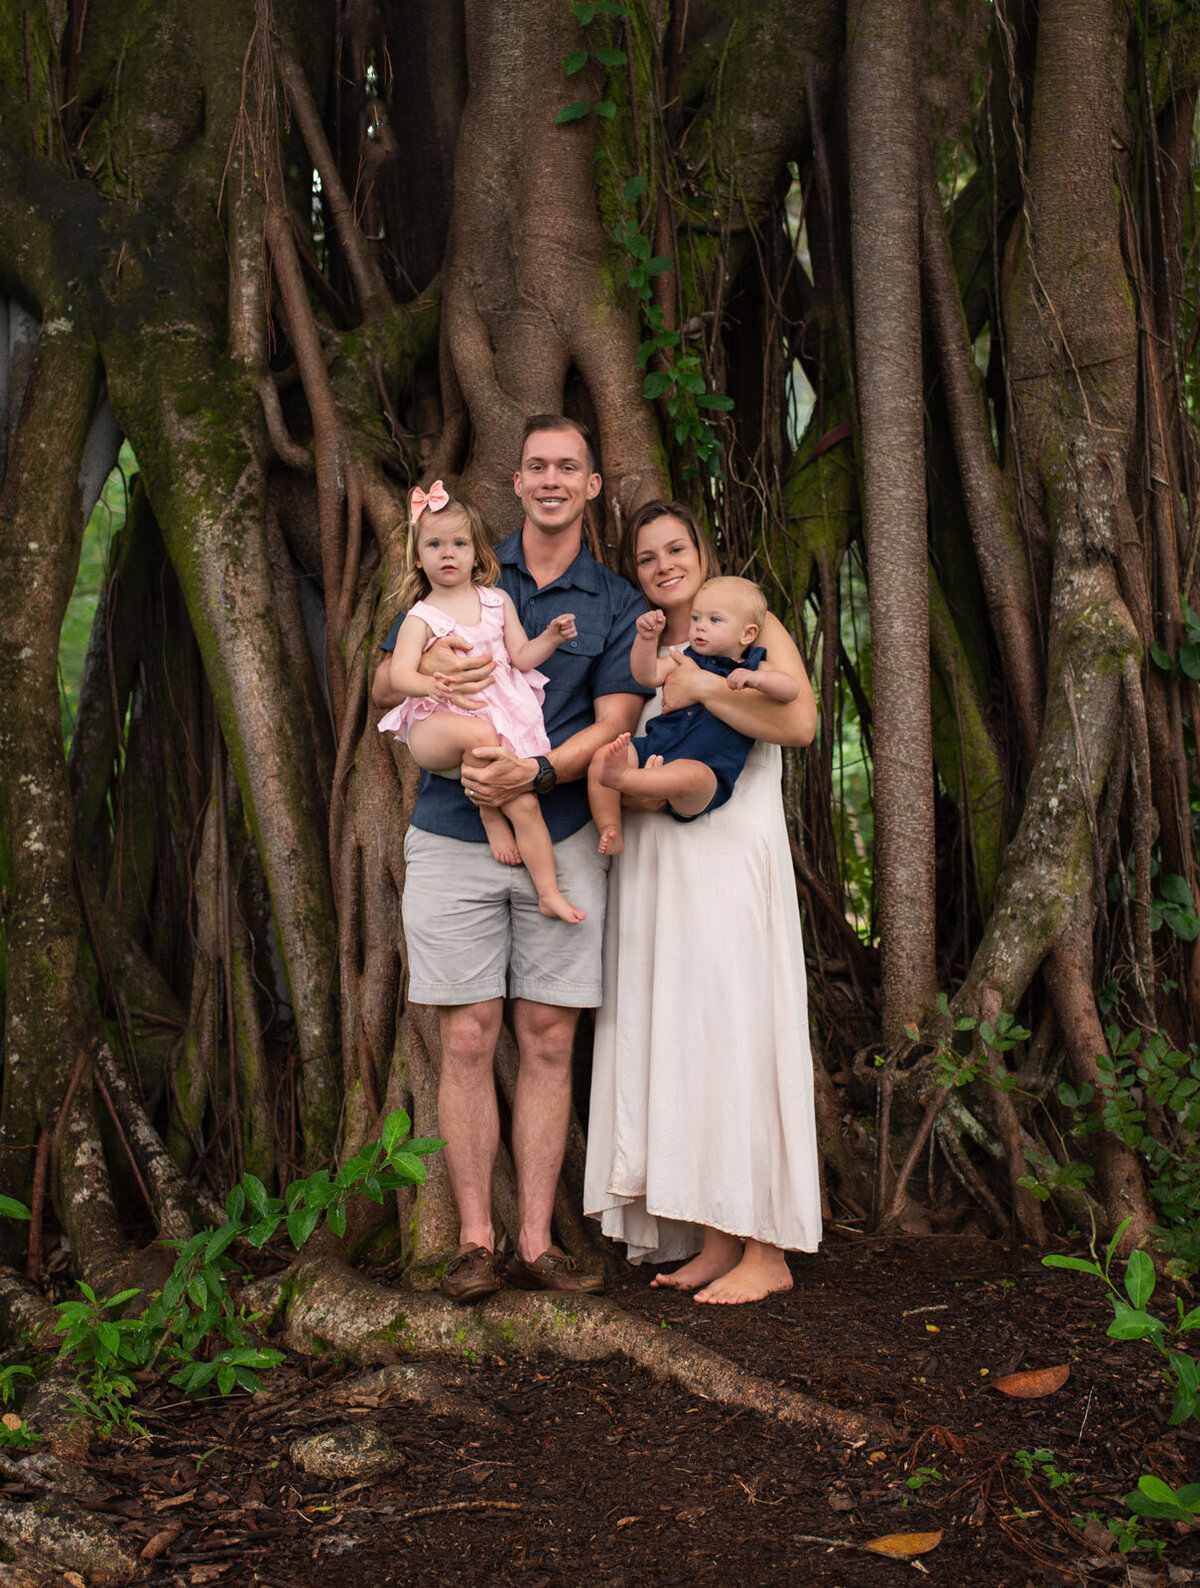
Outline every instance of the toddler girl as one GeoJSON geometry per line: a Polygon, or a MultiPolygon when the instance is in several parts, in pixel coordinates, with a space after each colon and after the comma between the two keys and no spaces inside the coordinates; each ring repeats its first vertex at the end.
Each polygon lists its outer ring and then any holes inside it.
{"type": "MultiPolygon", "coordinates": [[[[389,668],[388,683],[408,697],[381,717],[378,730],[403,737],[419,767],[435,773],[460,775],[463,757],[478,747],[499,745],[522,758],[545,754],[550,750],[540,710],[547,678],[535,670],[562,642],[577,635],[573,614],[557,616],[534,640],[526,636],[510,596],[494,587],[500,570],[476,507],[449,497],[439,479],[426,494],[417,489],[412,496],[405,572],[396,595],[407,611],[391,656],[380,665],[389,668]],[[497,665],[484,691],[485,704],[475,710],[458,703],[447,674],[422,675],[418,665],[424,651],[451,632],[470,640],[473,654],[488,654],[497,665]]],[[[478,807],[491,850],[497,861],[512,865],[524,863],[537,890],[540,912],[575,925],[585,917],[559,890],[551,840],[535,794],[526,791],[496,807],[478,807]]]]}

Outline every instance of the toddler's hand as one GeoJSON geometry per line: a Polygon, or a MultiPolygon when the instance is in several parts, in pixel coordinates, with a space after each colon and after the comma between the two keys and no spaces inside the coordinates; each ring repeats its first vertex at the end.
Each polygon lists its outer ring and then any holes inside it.
{"type": "Polygon", "coordinates": [[[636,628],[638,635],[645,639],[653,639],[663,630],[666,621],[664,612],[658,609],[652,609],[638,616],[636,623],[636,628]]]}
{"type": "Polygon", "coordinates": [[[446,674],[434,674],[430,682],[428,692],[430,698],[443,705],[457,704],[457,698],[451,686],[451,682],[446,674]]]}
{"type": "Polygon", "coordinates": [[[574,614],[567,613],[554,618],[547,626],[546,632],[552,634],[559,643],[576,637],[577,629],[574,614]]]}
{"type": "Polygon", "coordinates": [[[736,668],[727,677],[728,687],[733,690],[741,690],[747,687],[756,687],[753,669],[741,668],[736,668]]]}

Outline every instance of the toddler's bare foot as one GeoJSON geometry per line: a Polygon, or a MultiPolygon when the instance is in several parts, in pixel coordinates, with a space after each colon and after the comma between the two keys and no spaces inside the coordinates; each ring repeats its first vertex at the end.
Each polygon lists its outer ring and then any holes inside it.
{"type": "Polygon", "coordinates": [[[504,816],[497,809],[480,809],[480,814],[491,851],[495,859],[502,864],[513,866],[522,865],[522,859],[512,827],[504,816]]]}
{"type": "Polygon", "coordinates": [[[631,734],[627,732],[621,734],[602,750],[593,764],[596,778],[603,786],[618,789],[622,788],[629,771],[631,734]]]}
{"type": "Polygon", "coordinates": [[[743,1255],[743,1243],[739,1238],[725,1232],[707,1228],[701,1252],[673,1273],[658,1273],[652,1282],[652,1287],[690,1290],[707,1285],[739,1265],[743,1255]]]}
{"type": "Polygon", "coordinates": [[[586,913],[576,907],[558,891],[539,895],[539,911],[545,916],[558,918],[570,924],[578,924],[586,918],[586,913]]]}
{"type": "Polygon", "coordinates": [[[748,1238],[742,1259],[737,1265],[697,1292],[694,1297],[695,1302],[738,1305],[758,1301],[770,1294],[791,1289],[793,1282],[783,1250],[748,1238]]]}
{"type": "Polygon", "coordinates": [[[602,855],[618,855],[623,853],[624,845],[621,829],[615,826],[607,826],[602,830],[598,846],[598,853],[602,855]]]}

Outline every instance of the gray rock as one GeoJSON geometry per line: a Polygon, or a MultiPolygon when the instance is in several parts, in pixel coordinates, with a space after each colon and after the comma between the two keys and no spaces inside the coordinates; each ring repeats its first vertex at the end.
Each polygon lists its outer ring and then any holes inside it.
{"type": "Polygon", "coordinates": [[[381,1430],[368,1424],[355,1423],[337,1426],[320,1433],[300,1438],[292,1443],[289,1453],[293,1463],[310,1474],[330,1479],[365,1479],[384,1476],[401,1468],[405,1463],[405,1456],[381,1430]]]}

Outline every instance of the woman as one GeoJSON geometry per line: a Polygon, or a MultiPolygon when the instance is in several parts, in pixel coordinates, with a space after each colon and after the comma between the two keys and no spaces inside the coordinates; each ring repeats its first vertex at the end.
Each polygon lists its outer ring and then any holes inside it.
{"type": "MultiPolygon", "coordinates": [[[[624,851],[610,875],[602,1008],[596,1026],[584,1204],[608,1236],[626,1243],[631,1262],[691,1259],[673,1273],[658,1273],[653,1284],[694,1291],[697,1302],[745,1303],[792,1286],[785,1249],[816,1249],[821,1223],[804,964],[792,867],[782,808],[779,744],[806,745],[816,730],[815,703],[798,649],[777,619],[769,615],[761,637],[771,666],[793,674],[801,686],[796,702],[785,705],[728,689],[723,679],[686,660],[664,687],[669,710],[698,703],[757,741],[727,803],[685,826],[649,810],[628,812],[624,851]]],[[[621,569],[665,615],[664,644],[686,644],[693,599],[704,580],[718,572],[711,547],[690,510],[678,502],[649,502],[631,519],[621,546],[621,569]]],[[[643,721],[663,708],[657,698],[648,702],[643,721]]]]}

